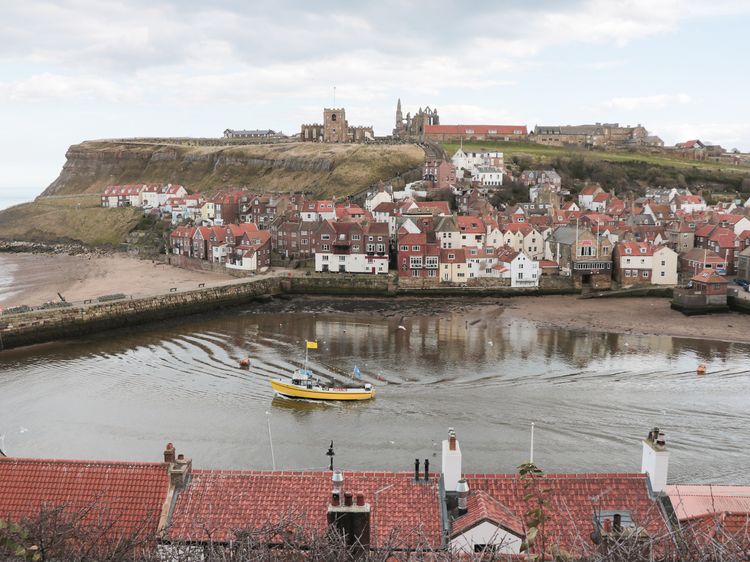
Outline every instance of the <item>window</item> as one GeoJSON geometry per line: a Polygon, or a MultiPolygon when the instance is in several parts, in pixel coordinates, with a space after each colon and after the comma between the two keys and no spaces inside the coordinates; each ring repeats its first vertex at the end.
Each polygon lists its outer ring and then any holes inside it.
{"type": "Polygon", "coordinates": [[[412,251],[420,251],[420,247],[419,245],[416,245],[412,246],[412,251]]]}
{"type": "Polygon", "coordinates": [[[649,274],[648,270],[644,270],[642,273],[642,277],[646,278],[650,275],[649,274]]]}
{"type": "Polygon", "coordinates": [[[356,244],[352,246],[352,250],[356,252],[357,251],[359,251],[359,245],[356,245],[356,244]]]}
{"type": "Polygon", "coordinates": [[[385,245],[381,243],[379,244],[377,244],[377,251],[382,253],[385,252],[385,245]]]}
{"type": "Polygon", "coordinates": [[[425,264],[426,268],[437,268],[438,266],[438,257],[436,256],[427,256],[425,261],[426,263],[425,264]]]}
{"type": "Polygon", "coordinates": [[[356,234],[353,234],[352,236],[352,240],[357,241],[361,239],[360,235],[356,234]]]}
{"type": "Polygon", "coordinates": [[[308,238],[307,240],[306,238],[301,240],[301,245],[307,245],[308,243],[308,238]]]}
{"type": "Polygon", "coordinates": [[[448,254],[448,259],[451,260],[455,259],[455,254],[448,254]]]}
{"type": "Polygon", "coordinates": [[[339,234],[339,240],[344,240],[346,239],[346,235],[342,233],[343,234],[339,234]]]}
{"type": "Polygon", "coordinates": [[[436,277],[437,273],[435,270],[429,270],[428,273],[428,277],[436,277]]]}
{"type": "Polygon", "coordinates": [[[407,251],[409,250],[409,246],[407,245],[401,245],[399,249],[401,250],[399,251],[407,251]]]}
{"type": "Polygon", "coordinates": [[[321,250],[324,251],[330,251],[330,245],[328,244],[322,244],[321,246],[321,250]]]}
{"type": "Polygon", "coordinates": [[[338,120],[337,119],[337,116],[334,112],[331,116],[331,120],[334,121],[338,120]]]}
{"type": "Polygon", "coordinates": [[[326,262],[329,261],[329,256],[327,255],[323,255],[322,257],[322,261],[326,262]]]}
{"type": "Polygon", "coordinates": [[[369,244],[369,242],[366,246],[366,251],[369,252],[374,252],[375,250],[375,245],[373,244],[369,244]]]}
{"type": "MultiPolygon", "coordinates": [[[[382,236],[378,236],[378,242],[382,242],[383,241],[383,237],[382,236]]],[[[369,238],[372,239],[372,238],[373,237],[369,238]]]]}
{"type": "Polygon", "coordinates": [[[419,277],[420,275],[420,270],[416,269],[413,269],[412,272],[412,276],[415,277],[419,277]]]}
{"type": "Polygon", "coordinates": [[[631,271],[628,269],[624,270],[624,272],[626,277],[630,277],[631,275],[631,271]]]}
{"type": "Polygon", "coordinates": [[[579,256],[594,256],[595,254],[593,246],[584,246],[579,248],[579,256]]]}
{"type": "Polygon", "coordinates": [[[413,269],[421,269],[422,267],[422,256],[410,256],[410,268],[413,269]]]}
{"type": "Polygon", "coordinates": [[[664,260],[661,261],[661,266],[665,266],[666,265],[664,260]]]}
{"type": "Polygon", "coordinates": [[[345,262],[346,260],[346,256],[344,255],[340,255],[339,257],[339,261],[341,262],[345,262]]]}
{"type": "Polygon", "coordinates": [[[330,235],[328,234],[322,234],[321,236],[321,240],[330,240],[330,235]]]}
{"type": "Polygon", "coordinates": [[[665,273],[663,270],[660,274],[661,277],[665,277],[665,273]]]}

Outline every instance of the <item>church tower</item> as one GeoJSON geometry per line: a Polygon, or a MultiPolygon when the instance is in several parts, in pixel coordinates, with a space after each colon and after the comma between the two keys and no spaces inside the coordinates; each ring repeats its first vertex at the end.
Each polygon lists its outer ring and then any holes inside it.
{"type": "Polygon", "coordinates": [[[400,129],[403,123],[403,118],[400,98],[399,98],[397,103],[396,116],[396,129],[400,129]]]}

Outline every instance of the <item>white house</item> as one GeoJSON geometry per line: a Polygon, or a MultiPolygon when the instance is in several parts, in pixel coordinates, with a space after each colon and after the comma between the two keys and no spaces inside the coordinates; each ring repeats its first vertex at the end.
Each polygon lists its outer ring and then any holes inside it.
{"type": "Polygon", "coordinates": [[[456,177],[459,178],[463,177],[464,171],[468,171],[475,180],[478,167],[493,167],[502,169],[504,165],[503,153],[494,151],[465,151],[460,147],[453,156],[451,160],[456,169],[456,177]]]}
{"type": "Polygon", "coordinates": [[[502,186],[503,173],[501,168],[491,166],[477,166],[475,172],[472,176],[472,179],[477,180],[483,187],[495,187],[502,186]]]}
{"type": "Polygon", "coordinates": [[[389,189],[381,184],[375,192],[367,196],[364,206],[366,210],[371,212],[381,203],[393,203],[393,197],[389,189]]]}
{"type": "Polygon", "coordinates": [[[336,218],[335,202],[331,200],[322,200],[314,201],[307,201],[300,213],[301,221],[314,222],[337,219],[336,218]]]}
{"type": "Polygon", "coordinates": [[[653,253],[652,279],[652,283],[658,285],[678,285],[678,254],[667,246],[656,247],[653,253]]]}
{"type": "Polygon", "coordinates": [[[504,268],[502,272],[502,277],[511,279],[511,287],[529,288],[538,287],[540,274],[539,263],[531,258],[523,251],[516,251],[509,247],[505,247],[498,250],[497,254],[498,260],[497,266],[504,268]]]}

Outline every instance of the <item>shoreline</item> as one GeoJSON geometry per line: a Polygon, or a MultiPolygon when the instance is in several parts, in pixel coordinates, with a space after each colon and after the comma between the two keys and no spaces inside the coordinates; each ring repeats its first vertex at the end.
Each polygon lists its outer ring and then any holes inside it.
{"type": "MultiPolygon", "coordinates": [[[[426,309],[431,309],[429,293],[388,294],[381,288],[368,285],[372,280],[363,278],[353,281],[332,276],[321,279],[297,275],[288,280],[278,271],[247,278],[237,278],[218,273],[189,270],[121,254],[99,255],[0,254],[0,265],[10,265],[13,282],[0,283],[0,306],[6,308],[22,305],[37,306],[47,302],[59,302],[58,291],[70,303],[80,305],[57,310],[77,311],[85,318],[88,305],[83,304],[84,299],[93,299],[93,307],[102,307],[95,302],[97,297],[122,293],[131,299],[163,300],[166,309],[171,296],[202,291],[223,290],[236,290],[257,281],[276,279],[282,285],[281,293],[306,299],[368,299],[376,309],[382,303],[398,312],[400,301],[407,310],[411,301],[424,300],[426,309]]],[[[516,320],[531,322],[540,327],[581,332],[705,339],[730,343],[750,344],[750,319],[738,312],[687,317],[670,308],[669,299],[661,297],[614,297],[603,299],[581,299],[576,295],[539,295],[485,296],[469,294],[441,297],[436,309],[442,308],[450,300],[449,308],[474,308],[483,313],[487,311],[516,320]]],[[[136,319],[137,315],[122,311],[122,322],[114,322],[110,315],[108,324],[115,328],[118,323],[147,323],[149,318],[136,319]]],[[[37,320],[57,318],[53,311],[30,312],[37,320]]],[[[214,305],[217,309],[223,306],[220,300],[214,305]]],[[[176,317],[182,313],[175,310],[171,313],[176,317]]]]}

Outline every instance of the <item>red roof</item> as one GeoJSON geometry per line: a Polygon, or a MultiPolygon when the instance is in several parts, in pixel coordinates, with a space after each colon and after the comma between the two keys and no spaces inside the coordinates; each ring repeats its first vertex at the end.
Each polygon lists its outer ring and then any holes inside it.
{"type": "Polygon", "coordinates": [[[666,490],[678,519],[682,520],[712,514],[724,512],[743,512],[750,513],[750,486],[700,485],[667,485],[666,490]]]}
{"type": "Polygon", "coordinates": [[[465,248],[457,248],[455,249],[440,249],[440,263],[463,263],[466,261],[465,248]],[[451,255],[454,258],[450,258],[451,255]]]}
{"type": "Polygon", "coordinates": [[[67,513],[80,513],[87,509],[91,509],[82,522],[98,523],[99,518],[113,526],[108,530],[112,535],[141,533],[152,536],[156,533],[162,506],[165,500],[169,484],[167,465],[162,463],[147,463],[30,459],[0,458],[0,515],[18,521],[27,517],[32,518],[39,514],[40,509],[63,506],[67,513]]]}
{"type": "MultiPolygon", "coordinates": [[[[287,517],[303,523],[313,532],[325,533],[327,526],[327,509],[331,495],[331,472],[309,472],[213,471],[195,470],[187,487],[179,493],[174,508],[168,538],[174,540],[206,540],[210,530],[212,539],[219,541],[231,540],[236,529],[260,528],[267,524],[277,523],[287,517]]],[[[393,532],[402,547],[415,547],[426,543],[433,547],[440,547],[441,532],[438,476],[427,482],[415,482],[412,473],[372,472],[345,472],[344,477],[344,490],[356,493],[362,492],[374,516],[375,524],[372,528],[371,544],[385,544],[393,532]],[[373,493],[382,489],[376,500],[373,493]]]]}
{"type": "MultiPolygon", "coordinates": [[[[545,529],[549,544],[556,544],[561,548],[573,553],[578,557],[596,553],[597,548],[589,538],[593,528],[592,517],[596,512],[604,510],[629,511],[634,522],[645,529],[653,538],[668,532],[658,503],[649,496],[646,474],[547,474],[539,479],[541,489],[545,489],[549,504],[545,509],[546,517],[545,529]]],[[[485,491],[509,511],[522,517],[528,508],[524,498],[526,491],[523,480],[517,474],[467,474],[466,478],[472,491],[485,491]]]]}
{"type": "Polygon", "coordinates": [[[725,277],[718,274],[712,269],[705,269],[690,279],[694,282],[709,284],[709,283],[728,284],[728,282],[725,277]]]}
{"type": "Polygon", "coordinates": [[[527,135],[527,127],[524,125],[424,125],[424,132],[426,135],[433,134],[441,134],[464,135],[470,136],[473,135],[486,135],[490,134],[505,135],[527,135]]]}
{"type": "Polygon", "coordinates": [[[489,521],[510,531],[520,537],[526,536],[522,517],[525,512],[515,513],[484,491],[480,490],[470,493],[467,503],[467,512],[454,520],[451,530],[451,536],[454,537],[463,533],[484,521],[489,521]]]}
{"type": "Polygon", "coordinates": [[[620,257],[631,256],[653,256],[654,248],[650,243],[642,242],[619,242],[616,247],[620,256],[620,257]]]}
{"type": "Polygon", "coordinates": [[[478,234],[485,234],[486,228],[482,219],[471,216],[458,216],[456,219],[458,229],[463,233],[478,234]]]}
{"type": "Polygon", "coordinates": [[[450,209],[449,203],[446,201],[425,201],[423,202],[415,202],[416,207],[422,211],[431,210],[437,211],[439,215],[450,216],[452,213],[450,209]]]}

